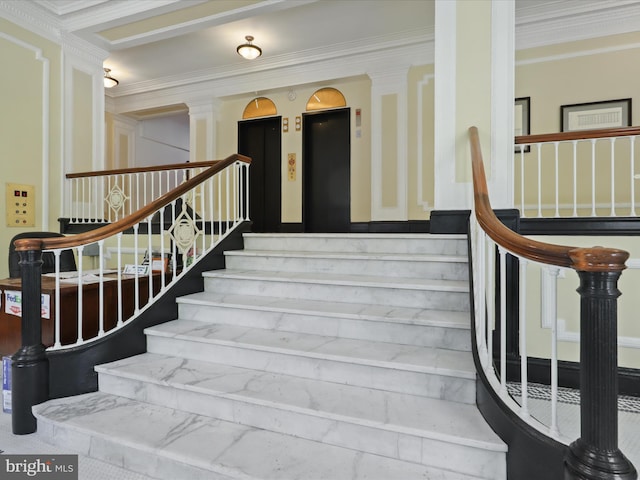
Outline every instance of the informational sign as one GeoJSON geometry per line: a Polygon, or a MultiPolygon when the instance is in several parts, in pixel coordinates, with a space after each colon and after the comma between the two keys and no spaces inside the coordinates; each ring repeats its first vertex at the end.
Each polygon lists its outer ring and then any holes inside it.
{"type": "Polygon", "coordinates": [[[2,358],[2,394],[3,412],[7,413],[11,413],[11,357],[6,356],[2,358]]]}
{"type": "MultiPolygon", "coordinates": [[[[22,291],[17,291],[5,290],[4,297],[5,313],[21,317],[22,311],[22,291]]],[[[48,319],[50,318],[50,294],[41,294],[41,317],[48,319]]]]}

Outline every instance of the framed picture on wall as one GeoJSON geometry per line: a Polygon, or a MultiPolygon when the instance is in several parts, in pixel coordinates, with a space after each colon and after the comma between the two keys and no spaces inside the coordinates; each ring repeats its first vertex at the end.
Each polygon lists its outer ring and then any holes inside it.
{"type": "MultiPolygon", "coordinates": [[[[514,137],[530,135],[530,97],[515,98],[514,123],[514,137]]],[[[515,153],[520,153],[521,151],[528,152],[530,151],[530,146],[521,147],[515,146],[515,153]]]]}
{"type": "Polygon", "coordinates": [[[631,125],[631,98],[623,99],[594,102],[561,106],[561,131],[565,132],[587,130],[626,127],[631,125]]]}

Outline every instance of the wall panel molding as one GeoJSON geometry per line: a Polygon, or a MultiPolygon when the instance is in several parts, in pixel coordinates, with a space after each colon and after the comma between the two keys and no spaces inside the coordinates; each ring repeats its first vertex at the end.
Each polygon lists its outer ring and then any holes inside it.
{"type": "Polygon", "coordinates": [[[22,40],[0,31],[0,38],[19,46],[32,52],[35,60],[41,63],[42,67],[42,99],[41,140],[42,144],[41,161],[42,168],[41,197],[41,228],[45,229],[49,229],[49,211],[48,207],[49,189],[49,172],[50,156],[49,152],[50,146],[49,138],[50,136],[50,63],[48,58],[43,55],[43,51],[39,48],[22,40]]]}
{"type": "Polygon", "coordinates": [[[417,102],[418,106],[417,113],[417,172],[417,204],[422,207],[423,211],[428,211],[434,206],[424,199],[424,149],[425,149],[423,132],[424,124],[424,112],[422,106],[424,98],[424,87],[430,84],[435,77],[433,74],[427,74],[417,83],[417,102]]]}

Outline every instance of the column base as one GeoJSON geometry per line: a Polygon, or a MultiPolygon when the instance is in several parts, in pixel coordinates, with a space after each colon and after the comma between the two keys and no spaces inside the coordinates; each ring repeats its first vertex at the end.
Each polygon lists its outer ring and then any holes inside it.
{"type": "Polygon", "coordinates": [[[35,345],[28,347],[22,347],[12,358],[12,430],[14,434],[19,435],[34,433],[37,428],[37,422],[32,412],[32,407],[49,399],[49,365],[44,345],[35,345]]]}
{"type": "Polygon", "coordinates": [[[578,439],[569,446],[565,459],[565,480],[636,480],[638,476],[635,468],[619,449],[612,451],[602,451],[596,450],[584,444],[583,439],[578,439]]]}

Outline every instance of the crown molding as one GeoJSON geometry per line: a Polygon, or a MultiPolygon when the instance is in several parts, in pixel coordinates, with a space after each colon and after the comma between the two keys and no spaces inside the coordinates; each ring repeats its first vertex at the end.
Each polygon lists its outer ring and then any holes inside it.
{"type": "Polygon", "coordinates": [[[544,4],[519,10],[520,15],[516,18],[516,49],[519,50],[593,38],[628,33],[637,31],[640,23],[640,4],[639,0],[605,1],[590,2],[582,1],[567,1],[563,0],[544,4]],[[548,4],[559,5],[549,11],[548,4]],[[546,12],[543,6],[547,6],[546,12]]]}
{"type": "Polygon", "coordinates": [[[241,78],[243,76],[300,66],[304,68],[319,62],[344,60],[358,64],[366,58],[369,63],[380,64],[378,58],[395,63],[406,63],[410,65],[433,63],[433,46],[434,36],[433,31],[420,30],[382,37],[374,40],[370,38],[331,46],[330,48],[320,48],[264,59],[249,66],[245,64],[232,65],[225,68],[214,68],[154,79],[120,86],[114,96],[121,97],[196,84],[241,78]]]}
{"type": "Polygon", "coordinates": [[[401,49],[390,49],[372,52],[349,57],[340,57],[305,63],[292,64],[281,68],[255,71],[250,73],[239,73],[238,75],[167,87],[163,89],[142,91],[126,95],[120,95],[114,99],[117,113],[123,113],[179,103],[184,103],[191,99],[204,98],[220,98],[282,88],[291,88],[292,86],[368,75],[369,72],[383,72],[398,66],[422,65],[433,63],[433,42],[408,45],[401,49]]]}
{"type": "Polygon", "coordinates": [[[60,21],[53,15],[29,2],[23,1],[19,2],[0,0],[0,16],[31,32],[56,43],[62,47],[64,51],[92,64],[100,64],[110,55],[107,51],[71,33],[66,32],[62,27],[60,21]]]}
{"type": "MultiPolygon", "coordinates": [[[[229,10],[220,12],[210,15],[197,18],[134,35],[111,41],[109,41],[109,45],[114,49],[122,49],[170,38],[213,26],[240,20],[247,18],[253,15],[271,13],[292,7],[291,1],[283,0],[263,0],[256,3],[242,6],[229,10]]],[[[315,2],[318,0],[297,0],[294,6],[298,6],[315,2]]],[[[200,4],[202,0],[197,0],[200,4]]]]}
{"type": "Polygon", "coordinates": [[[152,11],[154,15],[157,15],[184,8],[201,3],[206,0],[137,0],[133,1],[116,2],[112,1],[99,3],[86,9],[70,12],[62,21],[62,27],[71,32],[86,29],[97,26],[102,30],[107,29],[125,22],[135,21],[144,18],[147,12],[152,11]],[[186,3],[190,4],[185,6],[186,3]]]}
{"type": "Polygon", "coordinates": [[[29,31],[54,42],[60,43],[61,34],[60,23],[56,17],[39,8],[30,2],[22,1],[12,1],[0,0],[0,17],[4,18],[9,21],[29,31]]]}
{"type": "Polygon", "coordinates": [[[60,43],[65,53],[71,54],[80,59],[97,68],[102,72],[102,65],[105,59],[109,56],[109,52],[94,45],[71,33],[62,32],[60,43]]]}

